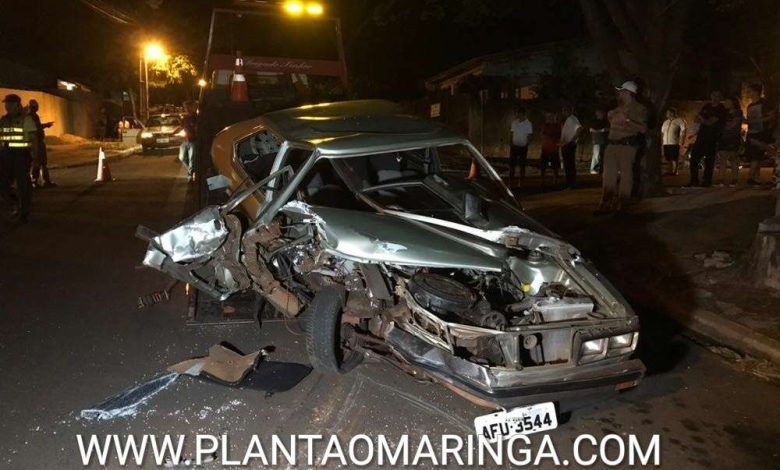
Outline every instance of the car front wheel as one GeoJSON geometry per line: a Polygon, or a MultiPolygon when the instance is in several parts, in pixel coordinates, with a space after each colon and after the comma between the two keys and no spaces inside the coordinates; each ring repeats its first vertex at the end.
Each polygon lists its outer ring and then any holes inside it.
{"type": "Polygon", "coordinates": [[[319,372],[333,374],[347,373],[362,361],[362,353],[344,347],[345,342],[342,333],[342,311],[344,304],[344,292],[336,287],[328,286],[321,289],[315,296],[306,311],[301,314],[300,323],[305,333],[307,351],[312,367],[319,372]]]}

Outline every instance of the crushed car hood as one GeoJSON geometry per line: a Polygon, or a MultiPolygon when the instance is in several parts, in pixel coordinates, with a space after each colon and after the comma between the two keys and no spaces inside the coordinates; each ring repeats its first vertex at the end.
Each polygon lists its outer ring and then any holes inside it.
{"type": "Polygon", "coordinates": [[[289,215],[303,217],[315,222],[323,239],[325,249],[354,261],[435,267],[454,267],[495,271],[501,271],[508,250],[499,244],[468,234],[460,233],[388,213],[382,214],[313,206],[297,203],[285,206],[283,210],[289,215]]]}

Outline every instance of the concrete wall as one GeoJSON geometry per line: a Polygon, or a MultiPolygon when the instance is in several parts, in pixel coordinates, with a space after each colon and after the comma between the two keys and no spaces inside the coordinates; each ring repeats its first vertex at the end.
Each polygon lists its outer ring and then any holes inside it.
{"type": "Polygon", "coordinates": [[[67,133],[85,137],[93,137],[95,119],[99,105],[93,97],[85,94],[75,95],[73,100],[41,91],[0,88],[0,97],[9,94],[16,94],[21,97],[23,106],[27,106],[30,99],[36,99],[39,104],[39,114],[42,122],[54,121],[54,125],[45,131],[48,136],[60,136],[67,133]]]}

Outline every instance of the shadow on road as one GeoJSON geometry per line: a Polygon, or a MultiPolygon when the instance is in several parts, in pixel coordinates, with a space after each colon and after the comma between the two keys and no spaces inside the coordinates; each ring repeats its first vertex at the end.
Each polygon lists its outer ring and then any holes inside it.
{"type": "Polygon", "coordinates": [[[575,205],[549,206],[536,215],[539,220],[580,249],[585,257],[593,260],[596,265],[626,298],[640,317],[641,331],[637,356],[647,365],[647,375],[659,374],[672,370],[686,355],[687,347],[680,334],[685,326],[668,318],[663,312],[672,301],[679,310],[690,311],[695,307],[695,299],[690,295],[691,287],[683,269],[679,266],[668,245],[653,235],[654,214],[644,214],[617,216],[596,216],[592,214],[593,206],[575,205]]]}

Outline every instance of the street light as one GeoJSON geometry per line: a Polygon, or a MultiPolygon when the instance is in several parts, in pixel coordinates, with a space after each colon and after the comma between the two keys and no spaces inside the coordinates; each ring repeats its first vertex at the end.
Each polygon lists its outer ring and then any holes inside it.
{"type": "Polygon", "coordinates": [[[149,117],[149,95],[148,72],[148,62],[164,60],[166,56],[164,49],[158,42],[149,42],[143,46],[141,57],[139,61],[139,79],[142,83],[140,91],[142,98],[143,109],[142,113],[147,121],[149,117]]]}
{"type": "Polygon", "coordinates": [[[283,8],[288,15],[295,16],[301,16],[304,12],[304,3],[297,1],[288,1],[283,4],[283,8]]]}
{"type": "Polygon", "coordinates": [[[153,42],[154,43],[149,43],[145,46],[144,53],[146,60],[158,60],[162,59],[165,55],[164,49],[162,47],[159,43],[153,42]]]}
{"type": "Polygon", "coordinates": [[[308,3],[306,6],[306,11],[309,15],[314,16],[319,16],[323,14],[324,10],[322,4],[316,3],[308,3]]]}
{"type": "Polygon", "coordinates": [[[204,79],[202,78],[198,80],[198,86],[202,88],[207,86],[207,81],[204,79]]]}
{"type": "Polygon", "coordinates": [[[290,16],[297,17],[301,16],[305,13],[311,16],[321,16],[324,12],[324,8],[322,4],[317,2],[309,2],[304,4],[302,1],[296,0],[288,0],[281,5],[286,14],[290,16]]]}

